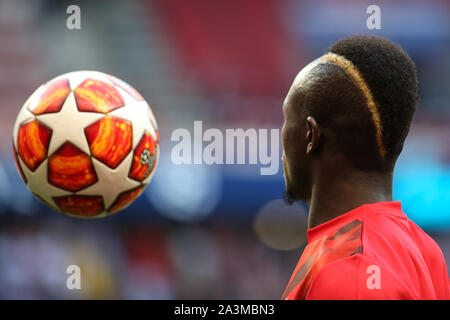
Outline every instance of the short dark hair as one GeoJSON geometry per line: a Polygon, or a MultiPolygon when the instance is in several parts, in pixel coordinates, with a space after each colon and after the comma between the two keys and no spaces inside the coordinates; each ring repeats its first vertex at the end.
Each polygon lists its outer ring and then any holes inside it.
{"type": "Polygon", "coordinates": [[[333,44],[326,52],[329,57],[328,62],[344,61],[344,63],[324,63],[317,65],[313,68],[317,82],[306,98],[306,108],[315,109],[320,121],[325,119],[325,125],[329,125],[339,133],[340,143],[344,152],[351,153],[352,158],[361,166],[392,168],[403,147],[404,141],[408,133],[418,99],[418,84],[416,68],[414,63],[402,48],[382,37],[358,35],[342,39],[333,44]],[[374,116],[367,107],[368,102],[364,93],[363,85],[370,92],[373,102],[374,108],[380,129],[378,145],[375,137],[377,129],[374,123],[374,116]],[[362,81],[356,80],[346,67],[346,63],[361,76],[362,81]],[[378,154],[373,154],[372,150],[378,150],[378,154]]]}

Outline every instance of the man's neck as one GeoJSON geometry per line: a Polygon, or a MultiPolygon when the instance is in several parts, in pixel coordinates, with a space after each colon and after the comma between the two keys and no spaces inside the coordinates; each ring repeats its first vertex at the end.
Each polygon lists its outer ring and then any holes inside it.
{"type": "Polygon", "coordinates": [[[323,179],[319,178],[312,188],[311,198],[309,202],[310,212],[309,210],[308,228],[312,228],[337,217],[364,204],[369,203],[388,201],[392,201],[392,174],[364,173],[357,171],[350,171],[330,179],[329,175],[322,175],[323,179]]]}

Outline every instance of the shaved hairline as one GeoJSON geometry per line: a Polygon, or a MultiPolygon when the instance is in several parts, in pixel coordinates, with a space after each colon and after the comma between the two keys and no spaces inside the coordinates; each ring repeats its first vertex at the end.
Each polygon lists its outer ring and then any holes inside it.
{"type": "MultiPolygon", "coordinates": [[[[376,141],[381,159],[384,159],[387,153],[386,147],[383,142],[383,129],[378,108],[370,88],[362,75],[354,64],[343,56],[332,53],[328,53],[314,60],[304,67],[297,75],[294,80],[293,84],[289,93],[289,96],[298,92],[299,89],[305,86],[305,82],[313,69],[320,64],[325,63],[331,63],[337,66],[348,75],[353,82],[361,91],[366,102],[366,106],[370,113],[375,129],[376,141]]],[[[312,78],[312,83],[315,81],[312,78]]]]}

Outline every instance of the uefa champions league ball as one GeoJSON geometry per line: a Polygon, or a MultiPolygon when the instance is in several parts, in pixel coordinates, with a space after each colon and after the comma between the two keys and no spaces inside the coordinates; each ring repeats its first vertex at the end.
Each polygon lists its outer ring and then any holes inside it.
{"type": "Polygon", "coordinates": [[[157,165],[159,154],[159,135],[156,121],[151,109],[142,96],[132,87],[116,77],[96,71],[76,71],[59,76],[38,88],[22,106],[15,123],[13,135],[13,149],[18,170],[30,191],[39,199],[53,209],[71,216],[87,218],[103,217],[118,212],[131,204],[144,190],[149,183],[157,165]]]}

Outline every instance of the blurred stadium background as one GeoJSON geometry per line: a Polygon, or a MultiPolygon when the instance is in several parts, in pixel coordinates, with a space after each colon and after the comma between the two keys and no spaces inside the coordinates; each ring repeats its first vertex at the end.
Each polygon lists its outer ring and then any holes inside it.
{"type": "Polygon", "coordinates": [[[202,120],[204,128],[282,128],[281,104],[294,76],[307,62],[320,55],[337,38],[358,33],[383,35],[402,45],[416,62],[419,72],[421,100],[409,137],[395,173],[394,199],[402,200],[404,212],[439,243],[449,264],[450,254],[450,1],[332,1],[220,0],[84,1],[69,2],[53,0],[29,1],[0,0],[0,298],[132,298],[279,299],[305,244],[306,210],[301,204],[286,209],[280,200],[284,185],[281,168],[276,176],[260,176],[257,165],[195,166],[174,166],[170,160],[170,134],[174,128],[193,129],[193,120],[202,120]],[[103,71],[121,77],[142,93],[152,107],[161,131],[161,159],[154,179],[143,196],[127,210],[109,218],[91,221],[72,219],[50,211],[30,194],[17,173],[11,150],[12,127],[19,109],[31,93],[42,83],[62,73],[82,69],[103,71]],[[65,270],[69,264],[81,265],[83,290],[67,291],[65,270]],[[66,9],[71,3],[81,6],[82,30],[66,29],[66,9]],[[368,30],[366,9],[371,3],[381,6],[382,30],[368,30]]]}

